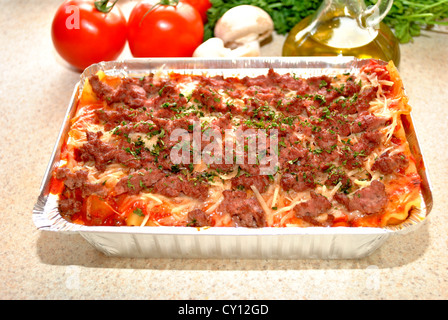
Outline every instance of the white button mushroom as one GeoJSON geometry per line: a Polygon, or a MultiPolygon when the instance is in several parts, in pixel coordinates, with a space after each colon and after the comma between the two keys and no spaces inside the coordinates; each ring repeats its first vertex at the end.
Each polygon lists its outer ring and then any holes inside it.
{"type": "Polygon", "coordinates": [[[234,49],[230,49],[225,47],[222,39],[215,37],[209,39],[196,48],[193,54],[193,57],[253,57],[260,56],[260,46],[258,42],[250,42],[234,49]]]}
{"type": "Polygon", "coordinates": [[[197,48],[193,55],[195,57],[247,57],[260,56],[260,43],[271,35],[274,29],[274,24],[272,19],[266,11],[258,7],[250,5],[241,5],[230,9],[220,18],[216,24],[214,29],[215,37],[206,41],[197,48]]]}
{"type": "Polygon", "coordinates": [[[201,45],[197,47],[193,54],[193,57],[225,57],[230,56],[232,50],[224,47],[224,44],[222,40],[218,38],[214,37],[209,39],[201,44],[201,45]]]}
{"type": "Polygon", "coordinates": [[[215,36],[223,40],[225,46],[233,49],[249,42],[256,41],[260,42],[268,38],[272,33],[274,28],[274,24],[272,19],[266,11],[258,7],[250,5],[241,5],[230,9],[219,19],[215,26],[214,32],[215,36]]]}

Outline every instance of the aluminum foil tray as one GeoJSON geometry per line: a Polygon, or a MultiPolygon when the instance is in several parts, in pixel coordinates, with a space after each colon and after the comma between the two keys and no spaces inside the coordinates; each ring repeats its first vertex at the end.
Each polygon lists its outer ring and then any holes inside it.
{"type": "Polygon", "coordinates": [[[346,227],[328,228],[320,227],[298,228],[212,228],[203,229],[188,227],[118,227],[84,226],[71,223],[62,218],[58,211],[56,196],[49,194],[49,184],[52,169],[59,159],[59,152],[64,136],[68,130],[69,122],[75,111],[78,97],[85,79],[101,70],[110,75],[137,75],[155,71],[163,67],[178,72],[195,73],[206,71],[210,74],[229,75],[239,73],[246,75],[266,74],[269,68],[274,68],[276,72],[286,71],[305,77],[326,74],[351,72],[355,73],[368,61],[351,57],[302,57],[288,58],[273,58],[205,59],[190,58],[186,59],[175,58],[137,59],[101,63],[90,66],[82,73],[80,81],[75,88],[46,171],[41,185],[40,194],[33,210],[32,218],[38,230],[63,233],[79,234],[94,247],[108,256],[148,258],[231,258],[254,259],[355,259],[368,256],[382,245],[390,236],[411,232],[423,224],[432,208],[432,195],[429,181],[415,131],[410,116],[404,116],[403,121],[409,143],[416,160],[422,180],[423,201],[421,210],[415,210],[406,221],[397,226],[385,228],[352,228],[346,227]]]}

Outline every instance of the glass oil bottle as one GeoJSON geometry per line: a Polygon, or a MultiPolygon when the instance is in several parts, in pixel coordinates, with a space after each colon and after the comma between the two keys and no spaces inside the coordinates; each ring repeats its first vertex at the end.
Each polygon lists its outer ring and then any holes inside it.
{"type": "Polygon", "coordinates": [[[282,51],[282,56],[354,56],[358,58],[373,58],[388,61],[392,60],[398,68],[400,57],[399,43],[391,30],[382,20],[390,9],[393,0],[379,0],[375,6],[367,8],[363,0],[324,0],[318,10],[312,15],[307,17],[298,23],[289,33],[284,43],[282,51]]]}

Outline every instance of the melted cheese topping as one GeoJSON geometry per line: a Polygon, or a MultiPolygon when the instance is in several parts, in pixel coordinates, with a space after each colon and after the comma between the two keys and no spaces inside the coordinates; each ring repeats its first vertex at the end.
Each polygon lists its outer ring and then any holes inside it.
{"type": "MultiPolygon", "coordinates": [[[[405,138],[400,116],[409,113],[410,109],[402,91],[397,92],[395,86],[401,83],[392,65],[388,65],[391,80],[378,80],[378,74],[361,72],[353,76],[356,83],[361,83],[360,94],[372,88],[376,89],[376,97],[370,101],[368,112],[373,115],[388,120],[388,124],[378,129],[383,134],[382,143],[363,159],[362,167],[343,171],[354,186],[347,194],[348,198],[355,195],[358,190],[371,186],[372,181],[381,180],[386,186],[387,193],[391,196],[386,212],[382,213],[379,224],[375,225],[369,220],[362,220],[359,225],[383,226],[404,221],[412,208],[419,206],[419,187],[410,183],[398,186],[388,183],[397,179],[397,175],[384,175],[372,169],[377,158],[387,152],[391,155],[403,153],[412,158],[405,138]],[[404,142],[398,145],[391,141],[398,138],[404,142]]],[[[221,215],[218,209],[224,199],[223,191],[233,189],[232,180],[241,173],[236,165],[229,173],[217,172],[209,182],[210,188],[207,199],[203,201],[184,195],[169,197],[150,191],[141,192],[137,195],[124,195],[119,198],[117,208],[120,216],[124,217],[127,225],[141,226],[168,225],[180,226],[188,223],[188,213],[195,209],[200,209],[212,217],[215,226],[234,226],[229,215],[221,215]]],[[[109,108],[105,101],[100,104],[87,80],[80,96],[80,103],[71,124],[66,141],[67,150],[61,166],[69,168],[73,172],[80,170],[88,170],[88,182],[94,185],[102,184],[108,190],[112,190],[124,178],[130,175],[129,169],[118,163],[105,164],[105,170],[99,171],[93,161],[82,163],[75,159],[74,152],[87,143],[86,132],[101,132],[100,141],[118,146],[120,140],[112,130],[106,130],[103,124],[97,120],[96,111],[102,108],[109,108]]],[[[293,190],[284,190],[281,184],[281,171],[274,174],[270,184],[266,190],[258,190],[254,184],[246,192],[255,198],[264,212],[267,226],[277,227],[298,226],[311,226],[295,214],[294,209],[297,205],[310,200],[310,191],[297,192],[293,190]]],[[[184,106],[182,116],[197,115],[203,129],[221,119],[223,115],[198,109],[198,101],[192,98],[201,83],[193,76],[183,76],[181,81],[174,82],[181,95],[189,100],[184,106]]],[[[314,190],[333,203],[330,210],[315,217],[316,223],[325,223],[330,215],[336,219],[355,220],[362,216],[359,212],[349,212],[333,198],[337,193],[344,192],[342,181],[332,185],[318,184],[314,190]]],[[[130,143],[142,143],[148,151],[154,152],[163,137],[163,132],[151,136],[141,132],[132,132],[126,137],[130,143]]],[[[219,88],[214,92],[221,103],[243,110],[248,106],[243,98],[254,99],[243,92],[243,97],[233,99],[228,93],[226,88],[219,88]]],[[[285,88],[277,106],[264,106],[272,120],[284,117],[283,111],[279,109],[282,100],[294,99],[300,95],[298,91],[285,88]]],[[[294,137],[313,154],[323,152],[316,137],[302,132],[293,132],[294,137]]],[[[343,150],[347,141],[351,141],[351,147],[360,140],[360,133],[351,133],[344,137],[337,135],[336,150],[343,150]]],[[[227,138],[236,142],[235,130],[242,124],[247,122],[247,118],[235,114],[232,118],[233,130],[227,138]]],[[[156,72],[153,77],[153,84],[170,81],[173,74],[162,69],[156,72]]],[[[210,172],[208,165],[202,162],[194,165],[194,172],[205,173],[210,172]]],[[[346,82],[348,77],[339,75],[333,78],[335,88],[346,82]]],[[[415,173],[415,165],[411,165],[402,176],[407,177],[415,173]]],[[[109,77],[100,72],[99,78],[102,82],[109,77]]],[[[315,178],[323,178],[327,174],[317,173],[315,178]]],[[[382,68],[377,72],[385,72],[382,68]]]]}

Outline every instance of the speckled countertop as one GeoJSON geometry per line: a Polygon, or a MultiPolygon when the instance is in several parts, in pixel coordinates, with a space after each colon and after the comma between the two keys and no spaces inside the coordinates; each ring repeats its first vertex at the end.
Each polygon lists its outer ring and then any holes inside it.
{"type": "MultiPolygon", "coordinates": [[[[64,235],[37,230],[31,218],[33,206],[39,193],[39,187],[75,84],[80,75],[66,66],[54,52],[50,36],[50,24],[59,0],[19,1],[0,0],[0,68],[1,72],[0,93],[0,134],[2,143],[0,153],[0,298],[5,299],[448,299],[448,202],[445,188],[448,183],[448,89],[448,32],[426,31],[412,43],[401,46],[402,57],[400,70],[413,110],[413,118],[432,183],[434,204],[429,220],[414,232],[392,237],[372,255],[359,260],[221,260],[217,259],[195,260],[110,258],[97,251],[78,235],[64,235]]],[[[264,55],[279,55],[283,38],[276,38],[263,49],[264,55]]]]}

